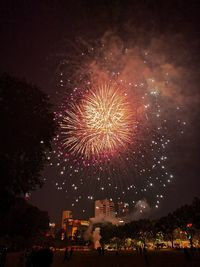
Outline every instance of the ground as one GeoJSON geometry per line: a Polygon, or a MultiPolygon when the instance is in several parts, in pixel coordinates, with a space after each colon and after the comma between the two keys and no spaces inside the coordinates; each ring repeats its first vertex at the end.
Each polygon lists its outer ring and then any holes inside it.
{"type": "MultiPolygon", "coordinates": [[[[63,266],[72,267],[126,267],[131,266],[138,267],[148,266],[159,267],[184,267],[188,266],[195,267],[200,267],[200,254],[196,251],[191,261],[187,261],[183,252],[181,251],[156,251],[148,252],[147,257],[148,255],[149,266],[145,262],[144,256],[139,254],[135,252],[122,252],[118,255],[115,254],[115,252],[106,252],[104,256],[98,255],[96,251],[91,252],[75,252],[71,260],[67,262],[63,263],[64,252],[58,252],[54,253],[54,261],[52,267],[65,267],[63,266]]],[[[19,260],[19,254],[14,253],[8,255],[6,267],[21,267],[19,260]]]]}

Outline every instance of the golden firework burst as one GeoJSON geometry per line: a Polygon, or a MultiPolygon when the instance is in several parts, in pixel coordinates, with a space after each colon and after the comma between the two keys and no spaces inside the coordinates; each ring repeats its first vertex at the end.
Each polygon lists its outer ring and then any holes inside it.
{"type": "Polygon", "coordinates": [[[79,104],[71,104],[69,109],[66,110],[61,123],[64,147],[68,148],[73,154],[81,154],[87,158],[94,157],[98,157],[102,155],[108,155],[116,152],[125,147],[131,143],[134,125],[133,112],[132,107],[124,90],[123,90],[116,85],[104,85],[97,88],[89,90],[89,92],[83,98],[79,104]]]}

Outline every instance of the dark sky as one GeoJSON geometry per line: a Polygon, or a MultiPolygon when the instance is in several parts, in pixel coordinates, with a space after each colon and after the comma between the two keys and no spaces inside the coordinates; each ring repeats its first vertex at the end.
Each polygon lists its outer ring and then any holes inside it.
{"type": "MultiPolygon", "coordinates": [[[[112,30],[125,39],[136,38],[143,35],[142,42],[147,42],[154,37],[179,35],[184,41],[184,47],[179,47],[185,52],[186,60],[182,59],[184,67],[188,69],[192,81],[190,86],[183,92],[186,99],[196,98],[195,106],[190,99],[187,109],[190,125],[185,136],[176,146],[172,154],[176,157],[174,161],[176,178],[173,184],[168,189],[168,193],[161,206],[157,215],[163,215],[185,203],[190,203],[195,196],[200,196],[199,155],[199,140],[198,136],[199,124],[199,112],[198,107],[199,103],[200,69],[199,43],[200,29],[200,12],[199,1],[188,1],[180,0],[170,1],[130,0],[124,1],[120,0],[84,1],[77,0],[73,1],[55,0],[49,1],[25,0],[14,1],[6,0],[0,2],[0,70],[22,78],[42,88],[50,97],[53,103],[56,98],[56,79],[55,74],[59,59],[59,55],[63,50],[66,39],[72,42],[80,37],[92,40],[99,38],[108,30],[112,30]]],[[[64,192],[57,191],[52,183],[48,182],[43,188],[32,194],[31,202],[40,208],[48,211],[52,220],[59,220],[63,209],[68,208],[64,192]]],[[[178,52],[179,46],[171,48],[178,52]]],[[[75,211],[76,218],[80,215],[75,211]]],[[[47,172],[51,179],[51,174],[47,172]]]]}

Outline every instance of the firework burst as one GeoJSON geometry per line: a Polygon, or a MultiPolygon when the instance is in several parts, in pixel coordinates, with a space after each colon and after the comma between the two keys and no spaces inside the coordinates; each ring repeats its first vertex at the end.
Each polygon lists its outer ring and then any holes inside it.
{"type": "Polygon", "coordinates": [[[168,154],[170,145],[176,138],[179,133],[183,133],[185,122],[180,119],[180,108],[175,101],[170,98],[170,90],[173,85],[170,79],[170,70],[175,70],[167,64],[158,67],[161,58],[155,57],[150,51],[134,49],[125,49],[110,38],[100,45],[96,49],[87,45],[83,50],[88,52],[80,53],[80,57],[74,56],[71,60],[68,56],[60,65],[58,69],[60,89],[66,88],[66,96],[56,114],[60,127],[58,134],[54,141],[54,150],[49,157],[50,163],[58,172],[55,182],[57,189],[66,192],[66,196],[72,207],[78,204],[84,213],[87,200],[93,205],[94,199],[110,198],[116,202],[125,201],[134,206],[138,200],[146,199],[150,206],[158,208],[161,200],[167,193],[166,188],[172,181],[174,176],[170,168],[170,162],[168,154]],[[157,65],[153,64],[156,58],[157,65]]]}
{"type": "Polygon", "coordinates": [[[63,140],[63,146],[74,154],[80,154],[87,158],[92,158],[106,157],[122,149],[125,149],[132,141],[134,126],[134,122],[133,109],[129,101],[126,93],[116,85],[103,85],[95,89],[89,90],[79,105],[72,104],[70,108],[65,111],[61,124],[63,140]]]}

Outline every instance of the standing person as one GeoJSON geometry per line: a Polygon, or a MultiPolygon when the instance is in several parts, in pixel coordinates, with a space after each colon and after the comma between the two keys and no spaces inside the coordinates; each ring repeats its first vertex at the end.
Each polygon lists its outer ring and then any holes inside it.
{"type": "Polygon", "coordinates": [[[102,253],[101,248],[102,247],[99,247],[96,249],[99,255],[101,255],[101,251],[102,253]]]}
{"type": "Polygon", "coordinates": [[[31,267],[32,263],[31,252],[26,252],[26,256],[25,265],[27,267],[31,267]]]}
{"type": "Polygon", "coordinates": [[[69,258],[68,247],[66,247],[64,254],[63,264],[64,263],[66,263],[64,262],[69,260],[69,258]]]}
{"type": "Polygon", "coordinates": [[[101,253],[104,257],[105,253],[104,244],[103,246],[102,244],[101,251],[101,253]]]}
{"type": "Polygon", "coordinates": [[[26,262],[25,264],[27,264],[24,266],[29,267],[33,267],[31,266],[35,267],[36,265],[37,251],[36,249],[31,249],[33,250],[29,253],[27,253],[26,262]]]}
{"type": "Polygon", "coordinates": [[[73,250],[74,252],[73,247],[71,247],[69,254],[69,259],[71,259],[73,254],[73,250]]]}
{"type": "Polygon", "coordinates": [[[146,247],[143,248],[143,252],[145,263],[145,265],[148,266],[149,265],[149,261],[146,247]]]}
{"type": "Polygon", "coordinates": [[[4,267],[6,263],[7,251],[6,247],[5,249],[4,247],[1,252],[0,250],[0,267],[4,267]]]}
{"type": "Polygon", "coordinates": [[[187,247],[184,247],[183,251],[184,251],[185,258],[187,261],[191,261],[191,256],[189,252],[187,247]]]}
{"type": "Polygon", "coordinates": [[[19,260],[20,262],[20,267],[24,267],[25,253],[25,251],[22,251],[20,254],[19,260]]]}

